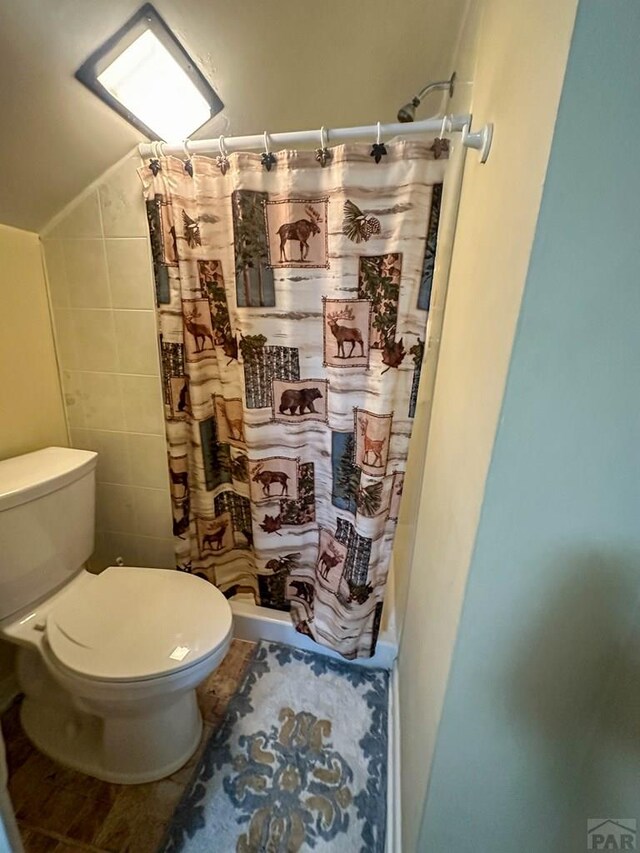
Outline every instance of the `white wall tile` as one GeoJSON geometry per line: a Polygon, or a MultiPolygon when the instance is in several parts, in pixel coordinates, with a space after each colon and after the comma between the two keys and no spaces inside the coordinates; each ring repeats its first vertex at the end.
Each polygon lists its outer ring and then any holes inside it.
{"type": "Polygon", "coordinates": [[[153,310],[155,306],[155,294],[149,245],[147,239],[139,238],[137,239],[109,239],[105,241],[112,304],[114,308],[146,309],[153,310]]]}
{"type": "Polygon", "coordinates": [[[174,569],[176,565],[175,547],[173,539],[165,539],[147,538],[139,537],[136,544],[136,552],[137,565],[144,567],[174,569]]]}
{"type": "Polygon", "coordinates": [[[157,336],[154,281],[144,201],[136,169],[140,161],[134,155],[104,179],[99,188],[86,196],[48,233],[43,243],[54,313],[57,340],[73,446],[95,450],[98,454],[97,532],[95,553],[90,563],[93,569],[113,565],[120,555],[126,564],[174,568],[175,562],[157,336]]]}
{"type": "Polygon", "coordinates": [[[125,565],[132,566],[141,565],[138,558],[140,537],[131,534],[109,531],[97,535],[97,547],[91,560],[92,569],[103,569],[109,566],[114,566],[118,557],[122,558],[125,565]]]}
{"type": "Polygon", "coordinates": [[[54,307],[69,307],[69,295],[67,283],[64,253],[64,246],[62,240],[48,240],[43,242],[43,247],[51,302],[54,307]]]}
{"type": "Polygon", "coordinates": [[[98,482],[117,484],[132,484],[132,474],[129,447],[129,436],[123,432],[82,429],[71,429],[71,436],[72,446],[82,449],[92,450],[98,453],[96,476],[98,482]]]}
{"type": "Polygon", "coordinates": [[[99,188],[104,237],[148,237],[145,203],[142,192],[142,186],[136,173],[136,167],[140,165],[139,158],[132,157],[124,162],[106,178],[99,188]]]}
{"type": "Polygon", "coordinates": [[[76,427],[80,428],[85,427],[85,419],[82,380],[80,372],[69,370],[62,370],[62,381],[66,411],[70,427],[76,427]]]}
{"type": "Polygon", "coordinates": [[[172,515],[170,499],[167,491],[153,489],[135,488],[134,498],[135,508],[135,534],[160,538],[169,538],[172,534],[172,515]]]}
{"type": "Polygon", "coordinates": [[[117,374],[101,373],[80,373],[84,416],[84,423],[72,425],[96,429],[123,431],[125,427],[125,421],[122,402],[120,383],[120,378],[117,374]]]}
{"type": "Polygon", "coordinates": [[[63,244],[69,306],[75,308],[109,308],[111,304],[108,282],[107,269],[104,243],[103,239],[89,239],[87,240],[65,240],[63,244]]]}
{"type": "Polygon", "coordinates": [[[130,432],[134,432],[160,435],[164,435],[164,425],[161,390],[159,377],[134,376],[122,375],[121,380],[123,407],[124,406],[126,429],[130,432]]]}
{"type": "Polygon", "coordinates": [[[91,190],[84,198],[76,203],[47,235],[47,239],[57,239],[69,237],[74,238],[102,238],[101,220],[98,194],[96,190],[91,190]]]}
{"type": "Polygon", "coordinates": [[[136,533],[135,502],[135,489],[131,486],[115,484],[98,483],[96,487],[96,528],[100,531],[109,531],[127,533],[136,533]]]}
{"type": "Polygon", "coordinates": [[[173,539],[159,539],[118,532],[104,532],[96,534],[96,547],[90,562],[91,571],[99,571],[109,566],[114,566],[117,558],[121,556],[126,566],[136,566],[156,568],[174,569],[176,564],[175,551],[173,539]]]}
{"type": "Polygon", "coordinates": [[[54,318],[56,349],[60,364],[63,369],[73,370],[78,368],[75,344],[75,333],[73,321],[73,314],[71,310],[62,308],[54,308],[54,318]]]}
{"type": "Polygon", "coordinates": [[[88,561],[87,566],[88,570],[92,573],[98,573],[109,565],[107,538],[109,534],[104,532],[96,531],[94,539],[94,550],[88,561]]]}
{"type": "Polygon", "coordinates": [[[131,482],[136,485],[145,487],[169,490],[167,451],[165,436],[134,434],[128,434],[129,452],[131,467],[131,482]]]}
{"type": "Polygon", "coordinates": [[[83,310],[75,310],[71,309],[76,358],[78,368],[84,371],[117,372],[119,367],[117,343],[113,313],[108,310],[87,309],[83,310]]]}
{"type": "Polygon", "coordinates": [[[157,376],[159,372],[159,360],[156,319],[154,311],[124,310],[115,310],[114,315],[116,336],[119,358],[119,369],[121,373],[132,373],[153,376],[157,376]]]}

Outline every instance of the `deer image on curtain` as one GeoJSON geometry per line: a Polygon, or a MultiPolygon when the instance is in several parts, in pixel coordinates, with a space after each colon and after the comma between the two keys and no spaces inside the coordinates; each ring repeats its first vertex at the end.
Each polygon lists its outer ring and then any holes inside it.
{"type": "Polygon", "coordinates": [[[227,595],[290,612],[297,630],[349,658],[372,656],[375,651],[404,475],[425,342],[440,200],[446,161],[428,142],[403,141],[387,145],[387,154],[376,164],[366,145],[334,147],[324,167],[311,152],[280,152],[269,172],[255,153],[232,154],[222,170],[214,158],[196,157],[188,164],[168,156],[139,169],[145,190],[155,277],[177,567],[210,580],[227,595]]]}

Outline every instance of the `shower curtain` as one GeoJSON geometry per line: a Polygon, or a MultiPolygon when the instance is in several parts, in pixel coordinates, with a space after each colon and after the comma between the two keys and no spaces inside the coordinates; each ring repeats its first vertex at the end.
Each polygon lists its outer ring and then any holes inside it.
{"type": "Polygon", "coordinates": [[[139,171],[145,190],[156,287],[169,467],[178,568],[208,579],[227,595],[289,612],[297,630],[349,658],[373,656],[377,639],[424,351],[446,148],[436,142],[401,141],[384,146],[348,145],[327,149],[193,158],[187,162],[171,157],[152,160],[139,171]]]}

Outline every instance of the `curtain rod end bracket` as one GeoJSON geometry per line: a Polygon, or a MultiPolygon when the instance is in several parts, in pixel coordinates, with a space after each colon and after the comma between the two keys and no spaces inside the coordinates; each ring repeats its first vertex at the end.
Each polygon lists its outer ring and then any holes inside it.
{"type": "Polygon", "coordinates": [[[483,164],[487,161],[491,148],[493,136],[493,123],[487,123],[478,131],[470,132],[469,128],[469,124],[465,124],[462,130],[461,141],[463,146],[476,150],[480,152],[480,163],[483,164]]]}

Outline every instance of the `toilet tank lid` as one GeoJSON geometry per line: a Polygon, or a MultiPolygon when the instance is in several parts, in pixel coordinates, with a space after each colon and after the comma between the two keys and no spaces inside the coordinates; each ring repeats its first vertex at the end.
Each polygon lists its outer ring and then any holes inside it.
{"type": "Polygon", "coordinates": [[[95,468],[97,457],[97,452],[59,447],[49,447],[36,451],[0,461],[0,512],[51,493],[79,479],[95,468]]]}

